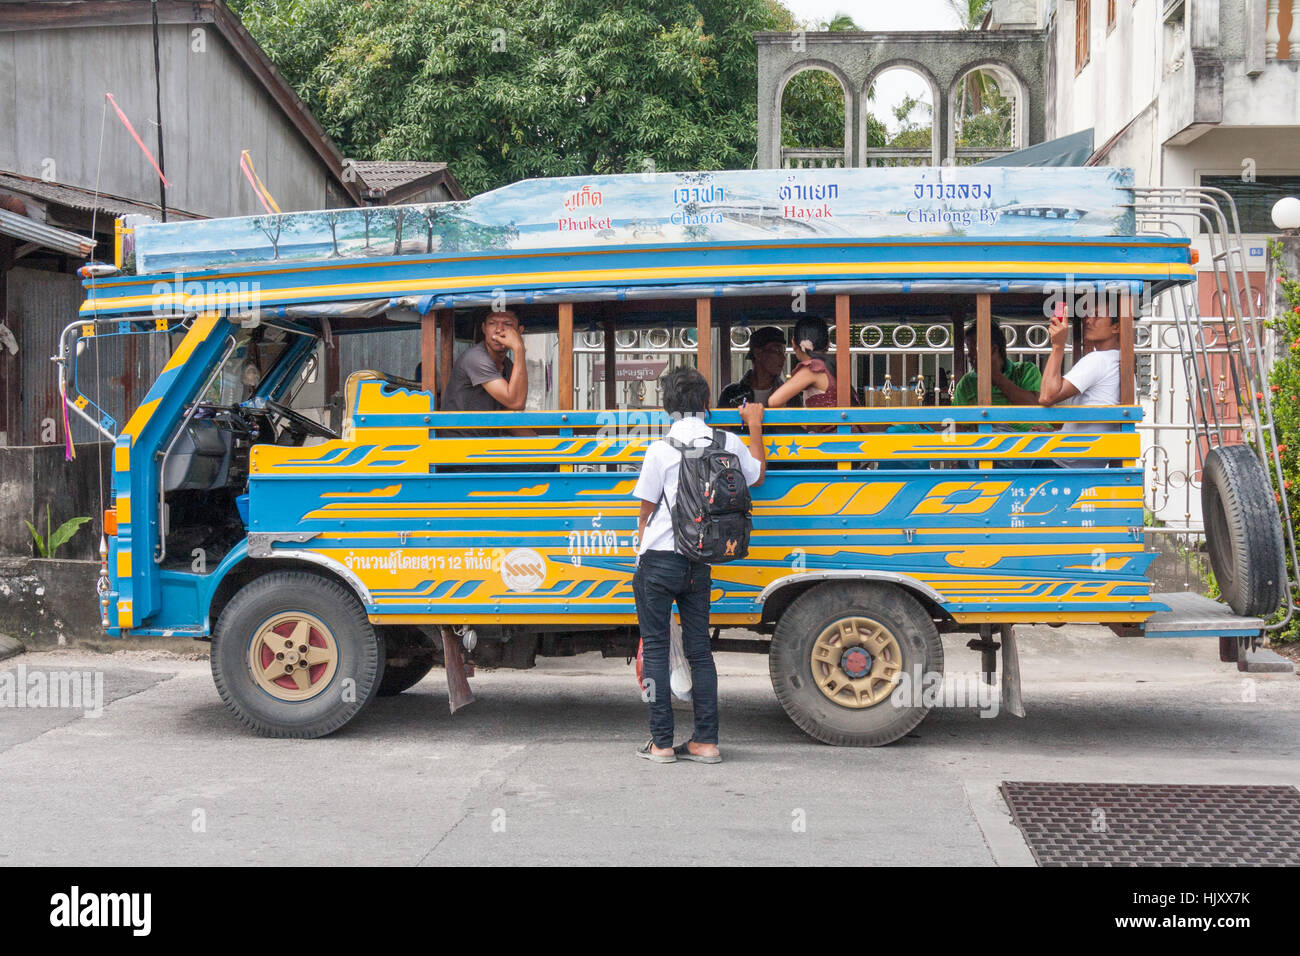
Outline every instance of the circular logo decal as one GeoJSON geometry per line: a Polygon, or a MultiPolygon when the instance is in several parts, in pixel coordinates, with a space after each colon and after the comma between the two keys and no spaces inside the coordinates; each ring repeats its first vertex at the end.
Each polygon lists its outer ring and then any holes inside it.
{"type": "Polygon", "coordinates": [[[515,549],[506,555],[501,564],[501,578],[507,589],[513,592],[531,592],[544,582],[546,574],[545,559],[537,552],[531,549],[515,549]]]}

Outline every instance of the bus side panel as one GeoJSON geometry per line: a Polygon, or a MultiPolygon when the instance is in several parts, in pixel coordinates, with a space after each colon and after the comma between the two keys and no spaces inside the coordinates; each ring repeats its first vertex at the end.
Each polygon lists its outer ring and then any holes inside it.
{"type": "MultiPolygon", "coordinates": [[[[259,465],[251,481],[250,533],[266,536],[272,552],[310,549],[357,575],[371,595],[371,615],[460,621],[539,622],[579,618],[593,622],[628,623],[635,621],[632,588],[638,503],[632,496],[636,473],[539,471],[421,474],[414,466],[391,470],[396,460],[420,466],[423,452],[417,444],[329,443],[307,449],[258,448],[259,465]],[[277,477],[273,454],[290,473],[277,477]],[[367,471],[371,462],[383,462],[384,474],[367,471]],[[319,467],[300,473],[309,456],[319,467]]],[[[1151,612],[1145,571],[1152,557],[1131,529],[1141,526],[1141,475],[1139,469],[857,471],[772,471],[754,494],[754,531],[747,560],[714,567],[713,610],[720,623],[759,619],[758,595],[772,582],[803,572],[886,572],[913,579],[944,596],[940,606],[960,622],[995,613],[999,620],[1141,620],[1151,612]]]]}

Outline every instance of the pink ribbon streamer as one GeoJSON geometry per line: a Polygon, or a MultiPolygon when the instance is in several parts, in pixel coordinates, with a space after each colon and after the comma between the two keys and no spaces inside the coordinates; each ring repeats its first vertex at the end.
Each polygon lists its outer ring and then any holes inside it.
{"type": "Polygon", "coordinates": [[[155,170],[164,185],[170,187],[170,183],[161,170],[153,155],[145,145],[135,130],[127,117],[120,108],[111,92],[106,92],[106,97],[113,107],[116,113],[136,143],[144,153],[155,170]]]}

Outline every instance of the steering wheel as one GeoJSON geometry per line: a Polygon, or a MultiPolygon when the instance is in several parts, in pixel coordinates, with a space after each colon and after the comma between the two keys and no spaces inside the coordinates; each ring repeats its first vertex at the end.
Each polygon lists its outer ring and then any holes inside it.
{"type": "Polygon", "coordinates": [[[285,420],[291,430],[299,430],[314,436],[330,439],[339,439],[340,435],[331,429],[278,402],[268,399],[264,404],[265,410],[285,420]]]}

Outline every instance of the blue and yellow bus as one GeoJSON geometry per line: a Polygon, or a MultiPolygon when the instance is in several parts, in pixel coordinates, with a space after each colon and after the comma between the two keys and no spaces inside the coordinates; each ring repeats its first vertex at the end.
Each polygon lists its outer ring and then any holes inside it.
{"type": "MultiPolygon", "coordinates": [[[[438,663],[530,667],[538,654],[634,655],[638,639],[632,589],[639,503],[631,496],[642,456],[665,422],[649,405],[615,407],[616,338],[654,327],[680,331],[715,392],[733,377],[732,332],[822,315],[839,347],[863,324],[950,323],[953,373],[965,367],[964,328],[974,328],[976,403],[952,405],[952,388],[867,388],[861,357],[836,347],[837,407],[770,409],[766,414],[768,475],[755,491],[749,556],[714,568],[711,616],[717,648],[768,653],[774,691],[793,721],[815,739],[834,744],[883,745],[911,731],[929,708],[895,693],[903,677],[943,674],[943,632],[969,632],[991,682],[1000,648],[1005,705],[1020,710],[1015,624],[1096,624],[1133,637],[1219,637],[1226,660],[1259,638],[1280,607],[1290,608],[1282,526],[1269,473],[1275,462],[1265,387],[1253,414],[1256,442],[1234,446],[1201,414],[1208,551],[1225,599],[1153,593],[1148,575],[1133,330],[1165,296],[1182,303],[1196,273],[1189,239],[1142,229],[1165,199],[1134,187],[1129,170],[950,168],[783,170],[589,177],[521,182],[464,202],[172,223],[122,222],[116,265],[87,266],[81,318],[65,330],[58,360],[69,407],[114,443],[99,602],[109,635],[188,635],[208,642],[219,695],[245,725],[264,735],[317,738],[347,724],[373,696],[409,688],[438,663]],[[1102,306],[1120,321],[1120,401],[1107,405],[1014,405],[994,403],[989,347],[995,320],[1080,314],[1102,306]],[[543,359],[554,407],[472,413],[440,411],[439,389],[490,309],[516,312],[543,359]],[[120,431],[77,386],[77,364],[99,336],[169,334],[175,351],[120,431]],[[419,329],[420,348],[403,369],[355,370],[339,382],[336,420],[300,408],[302,384],[326,372],[345,336],[419,329]],[[575,336],[604,343],[605,407],[576,407],[575,336]]],[[[1193,407],[1203,374],[1190,315],[1179,314],[1189,333],[1183,362],[1193,407]]],[[[1252,392],[1264,366],[1242,349],[1239,387],[1252,392]]],[[[737,411],[712,411],[712,426],[739,428],[737,411]]]]}

